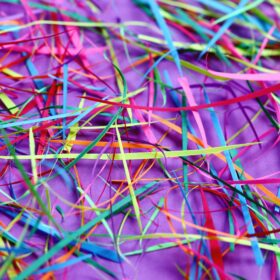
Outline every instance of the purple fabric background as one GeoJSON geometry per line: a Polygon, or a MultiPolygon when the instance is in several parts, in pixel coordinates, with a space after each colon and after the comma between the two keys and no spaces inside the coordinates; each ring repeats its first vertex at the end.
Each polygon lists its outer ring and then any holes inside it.
{"type": "MultiPolygon", "coordinates": [[[[128,257],[122,264],[115,264],[98,258],[98,262],[116,272],[119,279],[167,279],[183,279],[176,267],[185,270],[186,264],[191,262],[193,257],[186,255],[180,248],[176,247],[152,253],[145,253],[139,256],[128,257]]],[[[255,178],[259,178],[279,171],[279,146],[270,149],[271,144],[277,137],[278,133],[274,132],[263,140],[262,147],[254,146],[241,158],[242,165],[247,172],[255,178]]],[[[234,252],[228,253],[224,259],[226,273],[234,273],[248,279],[270,279],[272,264],[272,253],[263,252],[266,259],[266,265],[260,268],[256,266],[252,251],[249,247],[236,246],[234,252]]],[[[155,23],[129,0],[97,1],[102,12],[94,16],[103,21],[113,22],[134,20],[148,22],[156,27],[155,23]]],[[[168,203],[169,211],[179,216],[183,199],[179,189],[170,190],[174,184],[167,182],[161,182],[158,186],[158,192],[140,202],[144,214],[142,218],[143,224],[147,223],[155,204],[162,197],[168,196],[168,203]]],[[[96,202],[107,178],[109,170],[110,162],[108,162],[102,173],[97,175],[104,162],[99,162],[94,169],[94,161],[83,160],[77,165],[81,178],[81,184],[85,187],[92,183],[91,198],[96,202]]],[[[228,139],[247,122],[242,114],[238,105],[234,104],[226,107],[218,107],[217,113],[228,139]]],[[[56,279],[110,279],[105,274],[99,274],[86,264],[81,263],[72,267],[56,272],[56,279]]],[[[221,201],[210,194],[206,194],[211,209],[217,230],[228,231],[228,222],[223,210],[225,206],[221,201]]],[[[113,75],[112,65],[99,53],[86,57],[92,71],[97,75],[104,76],[113,75]]],[[[48,56],[36,54],[31,58],[41,75],[54,74],[59,64],[48,56]]],[[[141,78],[150,66],[146,63],[137,68],[124,72],[130,92],[140,87],[141,78]]],[[[1,15],[7,17],[24,18],[26,22],[30,20],[21,5],[8,4],[0,3],[0,9],[1,15]]],[[[87,8],[83,8],[84,2],[69,1],[62,1],[48,2],[61,9],[78,12],[82,15],[93,16],[87,8]]],[[[193,189],[187,197],[199,222],[203,226],[204,218],[200,192],[193,189]]],[[[73,203],[76,199],[71,190],[60,177],[59,179],[49,181],[49,185],[65,198],[73,203]]],[[[220,146],[208,113],[204,110],[201,114],[206,130],[209,145],[220,146]]],[[[131,63],[126,56],[122,42],[116,38],[112,40],[122,71],[131,63]]],[[[173,150],[181,149],[181,136],[171,131],[161,144],[173,150]]],[[[106,46],[102,37],[89,30],[85,30],[84,35],[91,40],[83,42],[83,47],[87,48],[93,44],[97,47],[106,46]]],[[[178,87],[178,74],[174,63],[165,61],[159,64],[160,73],[167,69],[171,76],[174,87],[178,87]]],[[[160,214],[148,232],[171,232],[165,217],[160,214]]],[[[232,97],[224,88],[209,88],[207,92],[212,102],[232,97]]],[[[1,75],[1,83],[28,89],[35,87],[30,78],[19,82],[13,81],[1,75]]],[[[61,224],[65,230],[74,230],[80,227],[80,215],[71,215],[61,224]]],[[[235,72],[239,69],[237,65],[228,66],[223,65],[213,58],[209,58],[208,67],[212,69],[235,72]]],[[[82,90],[70,84],[69,89],[69,105],[78,106],[82,90]]],[[[270,128],[270,124],[267,118],[262,114],[254,124],[259,136],[270,128]]],[[[121,161],[114,163],[110,181],[113,186],[115,180],[125,178],[121,161]]],[[[233,143],[242,143],[251,142],[256,138],[249,127],[235,139],[233,143]]],[[[184,75],[188,77],[191,85],[199,84],[204,80],[203,76],[188,70],[184,68],[184,75]]],[[[125,225],[123,234],[139,234],[136,221],[129,218],[125,225]]],[[[251,117],[260,109],[255,100],[242,103],[247,113],[251,117]]],[[[141,248],[138,241],[128,241],[121,244],[120,249],[124,253],[141,248]]],[[[128,27],[127,29],[138,34],[146,34],[161,38],[160,32],[151,31],[145,28],[128,27]]],[[[110,239],[93,235],[90,240],[99,244],[113,249],[113,245],[110,239]]],[[[13,165],[8,176],[1,179],[2,184],[19,179],[20,175],[13,165]]],[[[165,177],[159,166],[157,164],[144,176],[147,178],[165,177]]],[[[166,127],[154,123],[150,128],[158,140],[166,131],[166,127]]],[[[195,172],[189,176],[189,180],[195,182],[213,183],[213,181],[195,172]]],[[[115,93],[106,88],[105,95],[112,97],[119,94],[114,76],[106,80],[114,88],[115,93]]],[[[171,171],[181,168],[182,164],[179,159],[167,160],[167,170],[171,171]]],[[[117,231],[124,216],[121,214],[108,220],[111,227],[117,231]]],[[[130,131],[130,137],[147,140],[141,128],[135,128],[130,131]]],[[[180,114],[156,112],[160,116],[166,118],[178,118],[173,122],[181,126],[180,114]]],[[[79,139],[94,140],[98,133],[82,131],[79,135],[79,139]]],[[[147,104],[148,94],[146,91],[134,99],[138,105],[147,104]]],[[[45,237],[37,234],[31,239],[40,249],[44,245],[45,237]]],[[[133,47],[128,47],[132,61],[145,52],[133,47]]],[[[197,53],[188,52],[180,56],[183,60],[195,62],[197,57],[197,53]]],[[[238,96],[247,93],[249,89],[241,91],[234,82],[224,83],[233,89],[238,96]]],[[[91,80],[72,73],[74,78],[80,83],[88,86],[93,84],[91,80]]],[[[54,205],[60,205],[67,215],[69,208],[52,194],[51,199],[54,205]]],[[[224,167],[224,163],[216,160],[212,155],[206,158],[219,170],[224,167]]],[[[23,75],[29,75],[26,66],[22,64],[12,68],[23,75]]],[[[143,248],[161,242],[174,240],[145,240],[142,244],[143,248]]],[[[173,38],[186,42],[186,38],[176,30],[171,28],[173,38]]],[[[192,89],[199,104],[204,102],[203,95],[199,89],[192,89]]],[[[92,125],[99,125],[108,123],[109,117],[93,119],[92,125]]],[[[27,99],[28,94],[19,92],[14,101],[18,104],[27,99]]],[[[102,202],[112,196],[112,191],[107,185],[101,199],[102,202]]],[[[33,9],[36,18],[48,19],[48,13],[33,9]]],[[[243,229],[244,225],[240,209],[234,209],[235,213],[239,217],[238,226],[243,229]]],[[[17,146],[18,150],[26,151],[29,140],[20,142],[17,146]]],[[[179,223],[173,222],[178,233],[183,233],[184,229],[179,223]]],[[[9,35],[0,35],[0,42],[14,39],[9,35]]],[[[18,196],[24,192],[19,183],[14,189],[18,196]]],[[[105,228],[101,224],[94,233],[99,234],[105,233],[105,228]]],[[[13,234],[18,235],[22,229],[19,225],[12,229],[13,234]]],[[[13,53],[6,58],[5,63],[14,60],[17,55],[13,53]]],[[[271,60],[265,61],[275,69],[280,67],[271,60]]],[[[272,192],[277,193],[277,185],[270,184],[269,188],[272,192]]],[[[80,67],[73,60],[68,66],[73,69],[80,67]]],[[[163,101],[159,93],[156,105],[161,107],[163,101]]],[[[60,222],[60,215],[53,208],[53,216],[60,222]]],[[[88,212],[86,216],[86,221],[91,220],[95,214],[88,212]]],[[[167,93],[167,106],[174,106],[170,97],[167,93]]],[[[130,171],[135,171],[139,163],[134,162],[130,171]]],[[[227,170],[223,176],[225,180],[231,178],[227,170]]],[[[113,129],[112,135],[106,137],[107,142],[115,137],[113,129]]],[[[2,221],[9,222],[8,218],[0,214],[2,221]]],[[[45,84],[51,83],[51,77],[43,80],[45,84]]],[[[66,44],[69,39],[66,35],[61,35],[66,44]]],[[[193,143],[189,143],[190,150],[197,148],[193,143]]],[[[221,243],[222,250],[227,248],[228,244],[221,243]]],[[[190,221],[190,216],[186,208],[186,219],[190,221]]],[[[0,49],[1,57],[8,51],[0,49]]],[[[200,60],[197,65],[204,66],[204,60],[200,60]]],[[[96,81],[93,86],[105,86],[96,81]]],[[[94,148],[91,152],[99,152],[101,148],[94,148]]],[[[189,115],[190,122],[194,123],[192,114],[189,115]]],[[[20,204],[27,204],[31,201],[27,199],[20,204]]],[[[73,151],[80,151],[81,147],[75,147],[73,151]]],[[[45,30],[50,33],[50,28],[44,26],[45,30]]],[[[108,148],[106,152],[111,153],[113,149],[108,148]]],[[[30,171],[30,166],[26,164],[26,170],[30,171]]],[[[39,188],[44,199],[43,188],[39,188]]],[[[215,82],[208,78],[207,83],[215,82]]],[[[58,102],[62,103],[62,98],[58,98],[58,102]]],[[[0,195],[2,202],[6,198],[0,195]]],[[[86,105],[93,105],[88,100],[86,105]]],[[[176,174],[181,176],[181,169],[176,174]]],[[[24,43],[30,44],[33,48],[35,43],[24,43]]],[[[141,181],[138,186],[145,185],[141,181]]],[[[188,232],[196,232],[188,228],[188,232]]],[[[0,161],[0,166],[6,164],[0,161]]],[[[36,108],[32,113],[37,114],[36,108]]],[[[198,244],[192,246],[197,249],[198,244]]],[[[25,34],[24,29],[20,34],[25,34]]]]}

